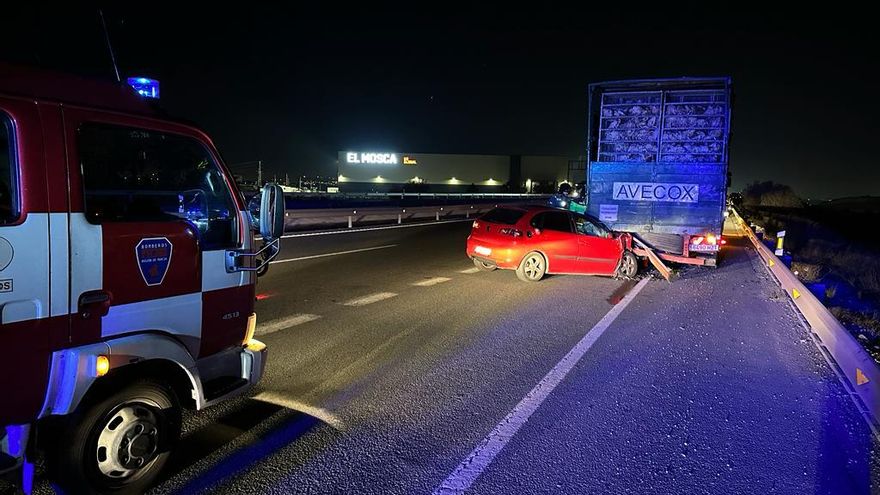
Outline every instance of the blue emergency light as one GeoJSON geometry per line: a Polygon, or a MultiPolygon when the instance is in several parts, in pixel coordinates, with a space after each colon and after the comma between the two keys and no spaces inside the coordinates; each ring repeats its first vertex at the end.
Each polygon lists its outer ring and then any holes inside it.
{"type": "Polygon", "coordinates": [[[127,82],[139,95],[149,98],[154,98],[158,99],[160,96],[160,84],[158,80],[144,77],[128,77],[127,82]]]}

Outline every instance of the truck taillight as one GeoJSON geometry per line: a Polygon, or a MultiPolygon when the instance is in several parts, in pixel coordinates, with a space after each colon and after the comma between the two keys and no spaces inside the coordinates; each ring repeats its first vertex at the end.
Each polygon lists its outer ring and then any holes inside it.
{"type": "Polygon", "coordinates": [[[705,245],[712,246],[719,245],[724,243],[724,241],[721,241],[721,237],[710,233],[704,236],[696,236],[692,237],[690,243],[693,245],[705,245]]]}
{"type": "Polygon", "coordinates": [[[520,237],[523,235],[522,231],[516,229],[510,228],[503,228],[499,230],[499,233],[515,237],[520,237]]]}

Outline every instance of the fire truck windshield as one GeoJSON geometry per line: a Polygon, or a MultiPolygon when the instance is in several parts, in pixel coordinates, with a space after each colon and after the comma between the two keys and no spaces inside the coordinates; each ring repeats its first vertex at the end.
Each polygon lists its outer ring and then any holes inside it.
{"type": "Polygon", "coordinates": [[[85,191],[85,207],[88,220],[94,223],[128,221],[185,221],[195,226],[200,234],[203,249],[229,248],[235,245],[235,206],[223,176],[212,157],[203,144],[189,137],[147,130],[100,124],[85,124],[78,129],[78,147],[85,191]]]}

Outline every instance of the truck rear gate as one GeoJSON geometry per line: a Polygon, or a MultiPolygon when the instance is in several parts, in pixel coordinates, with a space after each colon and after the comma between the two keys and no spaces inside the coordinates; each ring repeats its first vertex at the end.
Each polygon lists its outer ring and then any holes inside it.
{"type": "Polygon", "coordinates": [[[689,248],[690,236],[720,235],[726,198],[730,101],[730,80],[725,78],[610,82],[589,85],[590,109],[588,125],[588,212],[616,230],[633,232],[666,259],[701,264],[717,252],[717,246],[704,246],[703,257],[697,257],[689,248]]]}

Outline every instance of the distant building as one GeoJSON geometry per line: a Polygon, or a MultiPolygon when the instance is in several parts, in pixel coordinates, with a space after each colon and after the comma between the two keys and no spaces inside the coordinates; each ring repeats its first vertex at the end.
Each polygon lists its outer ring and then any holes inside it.
{"type": "MultiPolygon", "coordinates": [[[[562,156],[441,154],[353,151],[339,151],[338,156],[338,187],[341,192],[503,192],[520,193],[524,192],[547,193],[553,192],[560,183],[569,181],[570,159],[562,156]]],[[[573,181],[584,181],[580,176],[573,181]]]]}
{"type": "Polygon", "coordinates": [[[291,186],[295,186],[303,192],[327,192],[329,187],[331,189],[337,187],[337,177],[331,176],[301,176],[298,181],[298,183],[291,184],[291,186]]]}

